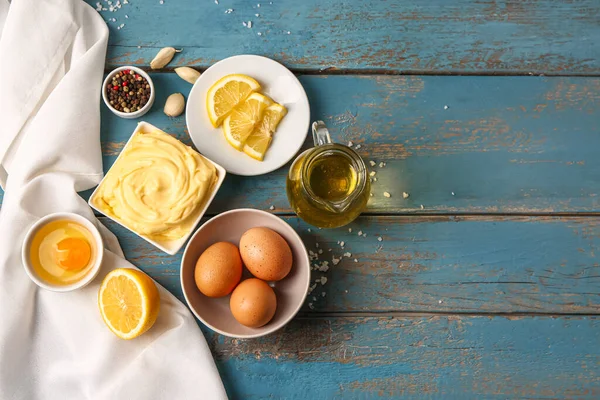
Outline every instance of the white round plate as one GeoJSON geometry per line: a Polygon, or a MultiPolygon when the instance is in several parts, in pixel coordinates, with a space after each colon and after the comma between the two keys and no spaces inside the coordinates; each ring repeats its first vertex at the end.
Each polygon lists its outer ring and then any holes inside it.
{"type": "Polygon", "coordinates": [[[310,110],[307,96],[301,84],[291,71],[277,62],[264,57],[253,55],[238,55],[218,62],[205,71],[195,83],[189,95],[186,108],[186,121],[190,137],[200,153],[223,167],[230,173],[238,175],[251,176],[268,173],[281,167],[294,157],[304,142],[309,129],[310,119],[310,110]],[[209,89],[218,79],[230,74],[246,74],[257,80],[262,85],[262,93],[286,107],[288,112],[279,125],[263,161],[258,161],[235,149],[226,141],[221,128],[212,128],[206,109],[206,96],[209,89]]]}

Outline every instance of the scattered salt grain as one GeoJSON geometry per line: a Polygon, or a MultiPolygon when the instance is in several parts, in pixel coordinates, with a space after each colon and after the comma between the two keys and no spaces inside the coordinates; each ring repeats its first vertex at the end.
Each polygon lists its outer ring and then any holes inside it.
{"type": "Polygon", "coordinates": [[[128,19],[129,18],[128,15],[125,15],[125,18],[128,19]]]}
{"type": "Polygon", "coordinates": [[[376,165],[376,162],[375,162],[371,160],[372,161],[369,161],[370,166],[372,166],[372,167],[376,165]]]}
{"type": "Polygon", "coordinates": [[[359,143],[356,147],[357,150],[361,148],[362,147],[359,143]]]}
{"type": "Polygon", "coordinates": [[[444,105],[444,109],[447,110],[449,107],[450,106],[444,105]]]}
{"type": "Polygon", "coordinates": [[[382,237],[378,237],[377,239],[379,242],[383,241],[383,238],[382,237]]]}
{"type": "Polygon", "coordinates": [[[257,33],[258,36],[262,36],[262,33],[260,32],[257,33]]]}
{"type": "Polygon", "coordinates": [[[261,5],[259,4],[261,3],[257,4],[257,8],[260,8],[261,5]]]}
{"type": "Polygon", "coordinates": [[[420,207],[423,211],[424,207],[421,203],[420,207]]]}
{"type": "Polygon", "coordinates": [[[345,290],[345,293],[348,293],[348,290],[345,290]]]}
{"type": "Polygon", "coordinates": [[[345,243],[346,242],[342,241],[339,243],[342,248],[344,247],[345,243]]]}
{"type": "Polygon", "coordinates": [[[326,297],[326,292],[322,292],[321,295],[322,297],[326,297]]]}
{"type": "Polygon", "coordinates": [[[370,197],[373,197],[373,193],[370,193],[370,197]]]}
{"type": "Polygon", "coordinates": [[[247,27],[250,28],[252,28],[252,21],[248,21],[247,23],[247,27]]]}
{"type": "Polygon", "coordinates": [[[313,303],[308,303],[308,305],[311,310],[314,309],[313,303]]]}
{"type": "Polygon", "coordinates": [[[218,5],[219,3],[219,1],[218,0],[214,0],[214,3],[218,5]]]}
{"type": "Polygon", "coordinates": [[[338,264],[339,263],[341,259],[338,259],[334,257],[332,257],[332,263],[334,266],[338,264]]]}
{"type": "Polygon", "coordinates": [[[352,233],[352,228],[349,228],[348,231],[350,233],[352,233]]]}
{"type": "Polygon", "coordinates": [[[310,234],[311,230],[309,227],[307,230],[310,234]]]}
{"type": "Polygon", "coordinates": [[[358,236],[362,236],[363,232],[361,231],[359,231],[358,234],[358,236]]]}
{"type": "Polygon", "coordinates": [[[351,257],[353,255],[349,252],[347,252],[343,254],[345,255],[343,256],[347,257],[351,257]]]}
{"type": "Polygon", "coordinates": [[[327,277],[323,276],[322,276],[320,281],[321,283],[321,285],[325,285],[326,284],[328,280],[327,277]]]}
{"type": "Polygon", "coordinates": [[[318,249],[319,247],[319,243],[316,243],[315,245],[318,249]]]}
{"type": "Polygon", "coordinates": [[[384,197],[389,198],[391,197],[391,194],[389,192],[385,192],[383,193],[384,197]]]}
{"type": "Polygon", "coordinates": [[[275,208],[272,204],[269,208],[270,210],[274,210],[275,208]]]}
{"type": "Polygon", "coordinates": [[[369,175],[372,177],[374,177],[376,175],[376,171],[371,171],[369,175]]]}
{"type": "Polygon", "coordinates": [[[402,193],[404,199],[408,198],[410,195],[409,193],[405,192],[402,193]]]}
{"type": "Polygon", "coordinates": [[[366,237],[367,237],[367,234],[365,233],[361,236],[366,237]]]}
{"type": "Polygon", "coordinates": [[[317,299],[314,295],[312,298],[313,301],[316,301],[317,299]]]}
{"type": "Polygon", "coordinates": [[[353,142],[351,141],[348,142],[348,147],[352,147],[353,146],[353,142]]]}
{"type": "Polygon", "coordinates": [[[456,194],[453,192],[451,192],[451,195],[454,196],[456,194]]]}
{"type": "Polygon", "coordinates": [[[373,180],[375,182],[377,182],[377,177],[374,177],[373,180]]]}
{"type": "Polygon", "coordinates": [[[162,4],[160,5],[164,4],[164,1],[162,0],[160,0],[159,3],[160,4],[162,4]]]}
{"type": "Polygon", "coordinates": [[[354,261],[356,263],[359,261],[355,258],[354,261]]]}
{"type": "Polygon", "coordinates": [[[385,167],[386,164],[384,162],[380,162],[379,164],[379,168],[381,168],[385,167]]]}
{"type": "Polygon", "coordinates": [[[323,250],[321,249],[319,249],[318,252],[318,254],[323,254],[323,250]]]}
{"type": "Polygon", "coordinates": [[[441,304],[444,302],[441,300],[439,300],[438,303],[441,304]]]}
{"type": "Polygon", "coordinates": [[[247,23],[244,21],[243,20],[242,25],[245,27],[247,27],[247,23]]]}
{"type": "Polygon", "coordinates": [[[261,15],[257,13],[257,14],[254,15],[257,17],[259,17],[261,15]]]}
{"type": "Polygon", "coordinates": [[[289,31],[287,31],[287,34],[290,35],[292,33],[289,31]]]}
{"type": "Polygon", "coordinates": [[[230,8],[228,9],[226,9],[224,13],[227,14],[231,14],[234,10],[230,8]]]}

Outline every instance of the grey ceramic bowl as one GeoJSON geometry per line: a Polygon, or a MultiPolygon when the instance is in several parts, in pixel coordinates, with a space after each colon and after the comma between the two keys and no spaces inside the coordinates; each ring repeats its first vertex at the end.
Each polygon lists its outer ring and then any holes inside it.
{"type": "MultiPolygon", "coordinates": [[[[189,307],[196,317],[208,327],[222,335],[238,338],[254,338],[269,334],[283,327],[296,315],[306,299],[310,282],[310,263],[306,249],[299,235],[284,221],[278,217],[267,212],[253,209],[238,209],[223,213],[209,220],[196,231],[187,245],[182,258],[180,279],[184,296],[189,307]],[[277,310],[272,320],[261,328],[250,328],[242,325],[234,319],[229,307],[230,296],[219,298],[210,298],[204,295],[197,289],[194,276],[196,262],[204,250],[216,242],[225,241],[238,245],[241,237],[247,230],[256,227],[267,227],[279,233],[287,242],[292,250],[293,258],[292,270],[286,278],[272,284],[277,297],[277,310]]],[[[245,266],[241,280],[251,277],[245,266]]]]}

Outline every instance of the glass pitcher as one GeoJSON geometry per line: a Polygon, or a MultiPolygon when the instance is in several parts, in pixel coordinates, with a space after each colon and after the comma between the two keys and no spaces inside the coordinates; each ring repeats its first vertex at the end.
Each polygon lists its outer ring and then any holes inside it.
{"type": "Polygon", "coordinates": [[[344,145],[332,143],[328,130],[323,121],[315,121],[312,126],[312,132],[315,147],[307,150],[299,155],[293,162],[287,177],[286,188],[288,199],[291,207],[299,217],[311,225],[322,228],[334,228],[346,225],[356,219],[365,208],[370,196],[370,182],[365,164],[361,157],[351,148],[344,145]]]}

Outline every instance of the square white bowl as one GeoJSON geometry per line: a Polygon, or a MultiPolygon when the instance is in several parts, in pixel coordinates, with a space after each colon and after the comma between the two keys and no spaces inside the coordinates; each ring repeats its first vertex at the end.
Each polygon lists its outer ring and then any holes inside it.
{"type": "MultiPolygon", "coordinates": [[[[155,241],[140,234],[125,225],[117,219],[105,214],[102,210],[98,208],[92,203],[97,193],[98,189],[104,182],[105,178],[103,178],[90,197],[88,203],[92,209],[104,215],[108,218],[156,247],[166,253],[172,255],[176,254],[183,246],[192,234],[211,203],[222,184],[226,174],[226,170],[222,167],[206,157],[202,156],[216,168],[218,176],[217,181],[212,187],[207,199],[205,201],[197,218],[189,232],[183,237],[179,239],[171,241],[155,241]]],[[[122,155],[124,150],[128,147],[132,139],[139,131],[158,130],[164,132],[160,129],[142,120],[138,125],[115,161],[115,163],[119,160],[122,155]]],[[[110,169],[105,175],[105,177],[110,173],[110,169]]]]}

